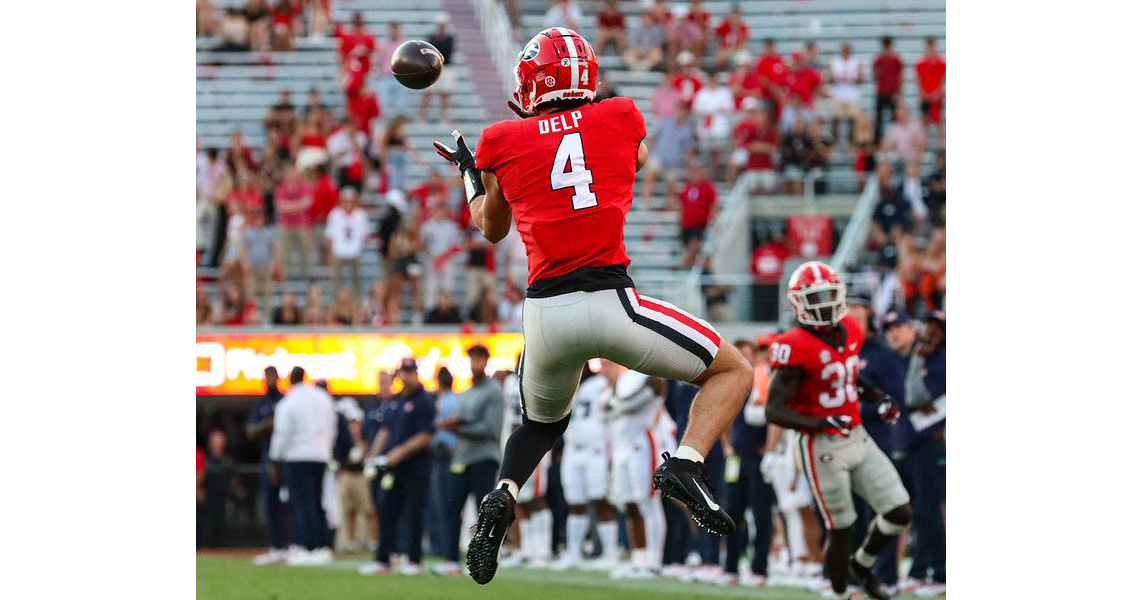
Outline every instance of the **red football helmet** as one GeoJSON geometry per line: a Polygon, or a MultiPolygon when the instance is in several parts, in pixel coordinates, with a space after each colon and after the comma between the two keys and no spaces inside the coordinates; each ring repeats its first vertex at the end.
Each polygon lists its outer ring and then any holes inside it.
{"type": "Polygon", "coordinates": [[[598,66],[594,52],[589,43],[577,33],[567,28],[554,27],[543,30],[529,41],[520,54],[515,73],[517,86],[515,99],[524,113],[532,115],[539,104],[555,100],[594,99],[597,80],[598,66]]]}
{"type": "Polygon", "coordinates": [[[846,285],[837,273],[829,266],[819,261],[809,261],[799,266],[792,274],[788,286],[788,298],[794,309],[798,321],[805,325],[816,326],[832,326],[839,322],[845,314],[845,297],[846,285]]]}

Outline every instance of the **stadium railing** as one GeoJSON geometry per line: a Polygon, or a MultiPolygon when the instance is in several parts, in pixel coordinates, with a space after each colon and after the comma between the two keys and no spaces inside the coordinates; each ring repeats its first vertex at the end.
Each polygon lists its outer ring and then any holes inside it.
{"type": "Polygon", "coordinates": [[[514,90],[514,75],[513,70],[516,63],[517,55],[516,51],[517,45],[514,40],[513,29],[503,6],[498,0],[473,0],[480,26],[488,48],[499,72],[501,83],[506,93],[511,94],[514,90]]]}
{"type": "Polygon", "coordinates": [[[833,267],[841,271],[845,271],[854,264],[859,252],[865,247],[868,238],[870,225],[873,211],[879,199],[879,192],[876,177],[870,177],[866,182],[857,204],[844,231],[830,262],[833,267]]]}

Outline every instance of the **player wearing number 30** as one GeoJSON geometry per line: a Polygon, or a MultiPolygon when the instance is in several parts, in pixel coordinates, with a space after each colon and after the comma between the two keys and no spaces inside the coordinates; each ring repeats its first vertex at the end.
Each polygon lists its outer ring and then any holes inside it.
{"type": "Polygon", "coordinates": [[[468,549],[468,569],[477,583],[487,583],[495,574],[501,542],[510,523],[518,489],[567,427],[571,404],[584,362],[599,356],[648,375],[692,382],[702,387],[694,401],[689,424],[675,456],[666,458],[653,477],[662,492],[687,504],[697,522],[716,533],[727,534],[735,527],[708,487],[702,460],[740,409],[752,381],[751,368],[739,352],[723,340],[709,324],[670,304],[638,295],[628,273],[623,231],[636,173],[647,158],[645,121],[631,99],[615,98],[593,103],[598,68],[592,48],[579,34],[564,28],[549,28],[526,43],[516,68],[518,88],[508,104],[522,119],[494,123],[483,130],[474,157],[456,130],[456,149],[437,142],[436,151],[458,167],[465,183],[472,220],[488,240],[496,243],[508,233],[513,219],[527,251],[529,275],[524,312],[524,349],[518,369],[524,424],[512,434],[506,445],[499,484],[480,504],[476,533],[468,549]]]}
{"type": "Polygon", "coordinates": [[[769,349],[772,369],[766,412],[768,422],[798,431],[797,457],[829,532],[825,550],[825,570],[836,597],[844,597],[850,572],[873,598],[885,599],[889,596],[870,571],[875,558],[912,520],[908,495],[895,468],[862,427],[859,403],[863,392],[864,400],[878,402],[878,414],[887,422],[894,422],[900,414],[888,397],[858,376],[859,352],[864,340],[859,324],[845,312],[845,284],[831,267],[813,260],[798,267],[791,276],[787,293],[799,324],[777,337],[769,349]],[[860,495],[878,513],[863,544],[849,560],[850,539],[856,516],[852,493],[860,495]]]}

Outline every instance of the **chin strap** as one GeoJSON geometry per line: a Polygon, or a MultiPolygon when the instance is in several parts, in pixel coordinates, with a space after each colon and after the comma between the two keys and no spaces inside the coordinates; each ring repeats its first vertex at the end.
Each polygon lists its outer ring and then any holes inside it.
{"type": "Polygon", "coordinates": [[[522,109],[519,99],[518,92],[514,92],[512,97],[506,102],[508,107],[520,118],[526,118],[533,116],[522,109]]]}

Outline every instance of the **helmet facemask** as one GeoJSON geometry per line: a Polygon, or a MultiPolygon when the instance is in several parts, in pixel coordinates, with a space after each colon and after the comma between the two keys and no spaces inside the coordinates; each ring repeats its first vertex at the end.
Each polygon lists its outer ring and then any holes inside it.
{"type": "Polygon", "coordinates": [[[822,282],[797,290],[789,290],[788,297],[801,323],[813,326],[831,326],[839,323],[846,313],[845,296],[845,284],[840,282],[822,282]]]}

